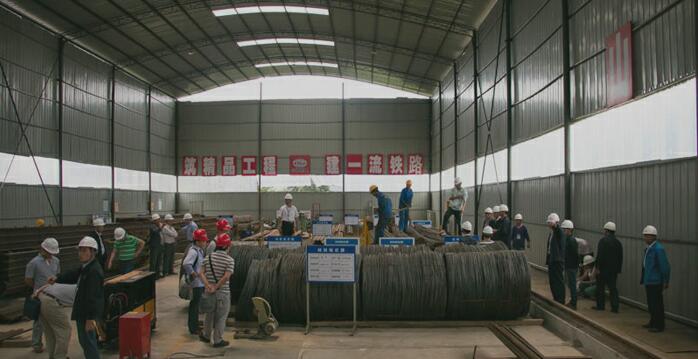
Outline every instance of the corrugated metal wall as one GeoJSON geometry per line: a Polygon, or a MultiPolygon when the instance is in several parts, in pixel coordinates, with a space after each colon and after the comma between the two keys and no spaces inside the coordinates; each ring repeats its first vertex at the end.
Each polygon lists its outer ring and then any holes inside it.
{"type": "Polygon", "coordinates": [[[151,171],[164,174],[176,175],[175,148],[175,101],[176,100],[154,89],[151,92],[150,119],[150,141],[151,163],[151,171]]]}
{"type": "MultiPolygon", "coordinates": [[[[626,255],[624,272],[619,281],[621,295],[631,302],[644,303],[645,298],[639,277],[644,246],[639,233],[650,222],[659,228],[673,266],[672,287],[687,288],[681,291],[668,291],[665,298],[667,311],[698,324],[698,287],[692,284],[698,281],[698,267],[692,262],[698,253],[697,232],[695,220],[696,160],[692,158],[654,163],[643,163],[571,174],[571,212],[579,235],[595,244],[600,237],[600,228],[608,219],[617,222],[626,255]]],[[[606,94],[604,49],[606,37],[628,21],[632,21],[633,33],[634,97],[642,96],[695,76],[695,0],[672,1],[632,0],[568,0],[571,104],[571,121],[579,121],[606,108],[606,94]]],[[[563,12],[562,1],[535,0],[531,1],[510,1],[510,36],[512,145],[528,141],[534,143],[540,136],[563,126],[564,122],[563,12]]],[[[497,50],[501,53],[491,129],[494,151],[507,148],[506,97],[506,23],[501,27],[504,34],[497,48],[503,1],[498,1],[476,33],[476,49],[472,42],[456,61],[457,77],[458,148],[457,165],[474,161],[474,124],[478,122],[478,157],[484,154],[488,132],[484,124],[490,114],[497,50]],[[474,111],[473,67],[476,61],[479,79],[477,120],[474,111]]],[[[512,213],[521,212],[533,239],[533,246],[527,252],[530,262],[544,265],[547,234],[545,219],[550,212],[565,213],[565,175],[554,176],[513,181],[510,206],[512,213]]],[[[444,98],[448,91],[434,93],[432,100],[432,158],[451,153],[450,134],[445,132],[448,123],[444,98]],[[439,114],[443,114],[443,128],[439,121],[439,114]]],[[[506,183],[483,185],[479,211],[492,204],[501,202],[499,194],[506,200],[506,183]]],[[[472,186],[464,217],[471,220],[475,210],[472,186]]],[[[452,165],[448,159],[441,168],[435,160],[431,172],[437,177],[452,165]]],[[[441,80],[442,89],[451,86],[453,74],[448,71],[441,80]]],[[[432,200],[432,209],[439,210],[444,204],[432,200]]],[[[546,158],[530,158],[533,167],[546,158]]]]}

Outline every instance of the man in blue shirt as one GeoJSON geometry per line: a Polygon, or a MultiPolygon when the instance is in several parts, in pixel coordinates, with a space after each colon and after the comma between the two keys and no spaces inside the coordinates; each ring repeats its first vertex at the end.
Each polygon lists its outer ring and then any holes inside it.
{"type": "Polygon", "coordinates": [[[412,183],[411,179],[406,181],[406,186],[401,192],[399,200],[399,227],[400,231],[406,231],[409,219],[409,210],[412,205],[413,192],[411,189],[412,183]]]}
{"type": "Polygon", "coordinates": [[[204,290],[203,273],[201,269],[204,259],[204,250],[208,244],[207,232],[203,229],[197,229],[193,234],[194,244],[188,250],[183,262],[182,270],[187,277],[187,281],[189,282],[192,288],[192,295],[188,310],[188,327],[190,334],[195,335],[200,334],[198,321],[199,317],[199,303],[204,290]]]}
{"type": "Polygon", "coordinates": [[[651,317],[650,322],[642,326],[648,328],[650,332],[662,332],[665,328],[664,308],[663,299],[663,290],[668,288],[670,276],[670,267],[665,250],[661,243],[657,239],[657,229],[653,226],[649,225],[644,228],[643,233],[644,242],[648,245],[645,251],[642,270],[641,283],[645,286],[648,310],[651,317]]]}
{"type": "Polygon", "coordinates": [[[384,236],[385,229],[392,219],[393,221],[392,208],[392,203],[391,199],[386,196],[381,192],[377,189],[379,188],[375,185],[370,185],[370,193],[377,199],[378,205],[378,213],[379,219],[374,232],[374,244],[379,244],[379,238],[384,236]]]}

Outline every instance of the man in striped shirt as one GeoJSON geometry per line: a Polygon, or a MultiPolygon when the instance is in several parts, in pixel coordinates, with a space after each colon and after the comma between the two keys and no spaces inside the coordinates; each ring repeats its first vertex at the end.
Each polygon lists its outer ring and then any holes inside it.
{"type": "Polygon", "coordinates": [[[219,235],[216,239],[216,249],[204,259],[203,266],[203,270],[205,274],[203,279],[207,294],[216,296],[216,305],[212,312],[206,313],[204,323],[204,330],[199,336],[202,341],[210,344],[211,334],[213,334],[213,347],[225,347],[230,343],[222,339],[222,335],[225,329],[226,321],[230,308],[230,300],[229,279],[234,270],[234,259],[228,255],[227,250],[231,243],[230,236],[226,233],[219,235]]]}
{"type": "Polygon", "coordinates": [[[135,266],[135,259],[139,257],[143,249],[145,242],[137,237],[127,234],[123,228],[120,227],[115,229],[114,234],[115,239],[114,250],[112,251],[108,262],[107,269],[111,269],[114,259],[118,254],[119,264],[119,269],[121,274],[125,274],[133,270],[135,266]]]}

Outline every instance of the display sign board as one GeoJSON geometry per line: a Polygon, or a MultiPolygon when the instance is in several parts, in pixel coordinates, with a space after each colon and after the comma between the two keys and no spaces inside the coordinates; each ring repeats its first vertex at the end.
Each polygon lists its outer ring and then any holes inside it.
{"type": "Polygon", "coordinates": [[[276,176],[278,173],[278,160],[277,156],[262,156],[262,163],[261,174],[265,176],[276,176]]]}
{"type": "Polygon", "coordinates": [[[633,95],[633,74],[632,65],[633,61],[632,54],[632,24],[629,22],[622,27],[607,37],[605,41],[606,47],[605,55],[606,61],[606,81],[607,107],[611,107],[631,99],[633,95]]]}
{"type": "Polygon", "coordinates": [[[318,215],[318,220],[321,221],[327,221],[332,222],[334,221],[334,217],[333,214],[324,213],[320,213],[319,217],[318,215]]]}
{"type": "Polygon", "coordinates": [[[318,221],[313,221],[312,226],[312,231],[313,235],[327,236],[331,236],[332,234],[332,221],[324,221],[316,220],[318,221]]]}
{"type": "Polygon", "coordinates": [[[411,237],[379,237],[379,245],[382,246],[387,247],[410,246],[415,246],[415,238],[411,237]]]}
{"type": "Polygon", "coordinates": [[[345,174],[363,174],[363,156],[360,154],[346,154],[346,167],[345,174]]]}
{"type": "Polygon", "coordinates": [[[423,227],[428,228],[432,228],[432,221],[430,220],[411,220],[412,224],[415,225],[420,225],[423,227]]]}
{"type": "Polygon", "coordinates": [[[257,157],[255,156],[241,156],[241,169],[242,167],[241,174],[244,176],[253,176],[257,174],[257,157]]]}
{"type": "Polygon", "coordinates": [[[267,246],[269,249],[276,248],[296,248],[301,247],[302,242],[302,238],[299,236],[270,236],[266,238],[267,246]]]}
{"type": "Polygon", "coordinates": [[[327,237],[325,240],[325,245],[341,245],[352,246],[356,247],[356,253],[360,252],[359,246],[360,246],[359,238],[357,237],[327,237]]]}
{"type": "Polygon", "coordinates": [[[325,175],[337,175],[341,174],[341,156],[336,154],[325,155],[325,175]]]}
{"type": "Polygon", "coordinates": [[[306,277],[308,283],[355,283],[356,279],[356,270],[355,251],[356,247],[352,246],[334,246],[327,245],[323,246],[308,246],[306,250],[306,277]]]}
{"type": "Polygon", "coordinates": [[[463,238],[462,236],[452,236],[448,235],[450,236],[443,236],[442,238],[444,242],[445,245],[455,244],[460,243],[462,242],[463,238]]]}
{"type": "Polygon", "coordinates": [[[357,214],[346,214],[344,218],[344,224],[347,225],[359,225],[360,220],[360,216],[357,214]]]}
{"type": "Polygon", "coordinates": [[[289,174],[294,175],[309,175],[311,171],[311,155],[289,155],[289,174]]]}

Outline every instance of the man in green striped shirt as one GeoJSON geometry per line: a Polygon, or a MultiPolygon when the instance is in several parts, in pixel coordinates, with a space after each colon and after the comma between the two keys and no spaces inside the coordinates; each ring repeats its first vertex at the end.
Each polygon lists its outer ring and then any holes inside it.
{"type": "Polygon", "coordinates": [[[119,262],[119,269],[121,274],[125,274],[133,270],[135,265],[135,259],[138,258],[143,249],[145,242],[137,237],[127,234],[123,228],[120,227],[115,229],[114,234],[115,239],[114,250],[112,251],[108,262],[107,269],[111,269],[115,257],[118,256],[119,262]]]}

